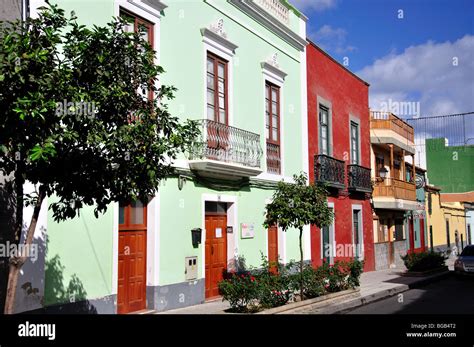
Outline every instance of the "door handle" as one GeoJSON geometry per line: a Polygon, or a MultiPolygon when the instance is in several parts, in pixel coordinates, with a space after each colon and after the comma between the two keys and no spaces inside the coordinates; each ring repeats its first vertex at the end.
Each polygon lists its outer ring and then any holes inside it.
{"type": "Polygon", "coordinates": [[[214,248],[212,244],[211,246],[211,255],[215,254],[214,253],[214,248]]]}

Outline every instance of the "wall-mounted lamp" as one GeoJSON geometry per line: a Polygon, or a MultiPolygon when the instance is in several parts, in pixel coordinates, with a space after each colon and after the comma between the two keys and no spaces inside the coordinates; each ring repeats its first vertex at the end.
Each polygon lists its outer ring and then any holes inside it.
{"type": "Polygon", "coordinates": [[[385,180],[385,179],[387,176],[388,170],[384,167],[382,167],[379,171],[379,177],[383,180],[381,181],[385,180]]]}
{"type": "Polygon", "coordinates": [[[179,175],[178,178],[178,186],[179,190],[182,190],[184,185],[186,182],[186,177],[179,175]]]}
{"type": "Polygon", "coordinates": [[[202,230],[201,228],[195,228],[191,230],[192,238],[192,243],[194,248],[198,248],[198,245],[201,244],[202,230]]]}

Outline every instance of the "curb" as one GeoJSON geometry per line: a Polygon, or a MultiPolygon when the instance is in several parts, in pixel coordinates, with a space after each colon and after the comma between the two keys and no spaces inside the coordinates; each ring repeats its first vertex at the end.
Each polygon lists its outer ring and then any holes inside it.
{"type": "Polygon", "coordinates": [[[261,311],[254,314],[277,314],[284,313],[291,310],[297,309],[308,306],[317,304],[324,303],[331,300],[338,299],[347,299],[356,296],[360,296],[360,288],[355,288],[333,293],[327,294],[326,295],[302,301],[293,302],[285,305],[261,311]]]}
{"type": "Polygon", "coordinates": [[[308,307],[305,309],[301,306],[301,310],[296,309],[292,312],[283,312],[283,314],[287,313],[318,314],[342,314],[355,308],[359,307],[381,300],[388,298],[406,291],[426,285],[430,283],[438,281],[445,277],[451,275],[451,271],[446,271],[446,272],[434,274],[420,279],[408,284],[400,284],[392,288],[386,289],[372,294],[366,295],[350,300],[342,301],[336,299],[334,303],[330,303],[327,305],[322,305],[318,307],[320,305],[312,305],[312,308],[308,307]]]}

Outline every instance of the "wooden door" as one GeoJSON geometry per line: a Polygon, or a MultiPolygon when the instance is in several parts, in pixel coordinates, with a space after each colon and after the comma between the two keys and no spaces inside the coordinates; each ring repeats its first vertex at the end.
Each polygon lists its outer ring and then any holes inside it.
{"type": "Polygon", "coordinates": [[[120,206],[119,219],[119,238],[118,261],[118,282],[117,305],[117,313],[125,313],[138,311],[146,308],[146,236],[147,232],[146,225],[146,207],[141,202],[137,201],[127,206],[120,206]]]}
{"type": "Polygon", "coordinates": [[[210,214],[206,213],[205,220],[206,237],[205,250],[205,298],[211,298],[219,296],[218,284],[223,278],[223,274],[227,267],[227,235],[226,231],[227,223],[227,216],[220,214],[210,214]]]}
{"type": "Polygon", "coordinates": [[[268,261],[270,266],[270,270],[273,272],[277,272],[277,264],[279,259],[278,248],[278,227],[276,226],[271,226],[268,230],[268,261]]]}
{"type": "Polygon", "coordinates": [[[425,223],[424,218],[420,218],[420,234],[421,246],[421,250],[422,252],[426,251],[425,231],[425,223]]]}
{"type": "Polygon", "coordinates": [[[408,218],[409,234],[409,249],[408,253],[414,253],[415,247],[415,240],[414,219],[412,219],[413,217],[409,219],[408,218]]]}

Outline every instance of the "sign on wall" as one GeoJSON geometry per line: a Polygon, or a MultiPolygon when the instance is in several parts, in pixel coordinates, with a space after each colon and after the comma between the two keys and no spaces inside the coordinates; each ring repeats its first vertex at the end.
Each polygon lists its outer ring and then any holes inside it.
{"type": "Polygon", "coordinates": [[[243,239],[250,238],[254,238],[254,224],[245,223],[241,223],[241,238],[243,239]]]}

